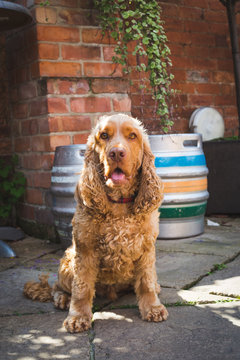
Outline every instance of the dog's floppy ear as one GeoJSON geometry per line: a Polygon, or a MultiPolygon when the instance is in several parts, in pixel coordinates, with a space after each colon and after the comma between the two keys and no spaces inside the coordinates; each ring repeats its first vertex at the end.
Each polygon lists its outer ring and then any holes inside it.
{"type": "Polygon", "coordinates": [[[137,197],[136,197],[134,205],[134,213],[147,213],[152,211],[160,206],[163,199],[163,186],[162,182],[160,178],[156,173],[156,169],[154,163],[154,157],[151,150],[147,139],[144,139],[143,144],[143,157],[140,175],[140,185],[137,197]]]}
{"type": "Polygon", "coordinates": [[[89,208],[94,209],[102,213],[106,213],[107,209],[107,198],[106,194],[104,190],[103,183],[101,177],[101,172],[99,159],[98,155],[95,150],[95,134],[90,134],[87,145],[87,149],[85,153],[85,160],[83,169],[81,174],[80,179],[77,185],[75,193],[75,199],[83,204],[89,208]]]}

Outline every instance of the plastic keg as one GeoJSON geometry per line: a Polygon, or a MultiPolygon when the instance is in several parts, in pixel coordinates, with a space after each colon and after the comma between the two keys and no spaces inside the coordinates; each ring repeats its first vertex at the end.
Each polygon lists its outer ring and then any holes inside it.
{"type": "Polygon", "coordinates": [[[57,232],[63,247],[66,248],[71,245],[72,239],[72,226],[71,222],[75,211],[76,205],[74,198],[74,194],[77,182],[78,182],[81,171],[83,167],[84,159],[84,155],[87,145],[81,144],[79,145],[69,145],[56,147],[51,179],[51,190],[53,202],[52,209],[54,217],[54,221],[57,232]]]}
{"type": "Polygon", "coordinates": [[[170,134],[168,135],[153,135],[149,137],[151,148],[155,157],[155,165],[157,170],[157,174],[162,178],[164,185],[164,199],[160,210],[160,219],[159,238],[164,239],[173,239],[189,237],[198,235],[204,232],[204,217],[209,195],[207,189],[207,178],[208,170],[206,166],[206,162],[202,147],[202,139],[200,134],[170,134]]]}

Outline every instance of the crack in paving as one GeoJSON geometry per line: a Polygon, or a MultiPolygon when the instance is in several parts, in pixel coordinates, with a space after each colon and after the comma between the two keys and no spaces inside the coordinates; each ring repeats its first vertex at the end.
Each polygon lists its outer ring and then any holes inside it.
{"type": "Polygon", "coordinates": [[[88,330],[88,334],[90,346],[89,353],[89,360],[95,360],[95,348],[94,341],[95,337],[94,326],[94,320],[92,323],[92,328],[88,330]]]}

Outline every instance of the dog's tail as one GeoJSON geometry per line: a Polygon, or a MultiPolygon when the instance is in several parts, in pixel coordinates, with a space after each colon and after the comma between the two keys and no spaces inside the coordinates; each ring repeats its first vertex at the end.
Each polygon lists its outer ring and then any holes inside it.
{"type": "Polygon", "coordinates": [[[52,288],[49,284],[48,281],[49,275],[46,275],[43,274],[39,275],[39,281],[41,282],[28,281],[30,282],[25,283],[23,293],[26,297],[35,300],[42,302],[46,302],[53,301],[52,288]]]}

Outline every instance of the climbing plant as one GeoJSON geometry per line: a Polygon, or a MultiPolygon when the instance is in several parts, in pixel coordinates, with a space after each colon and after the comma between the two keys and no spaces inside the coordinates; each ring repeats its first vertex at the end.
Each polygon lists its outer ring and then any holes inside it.
{"type": "Polygon", "coordinates": [[[123,65],[123,71],[128,74],[134,70],[140,73],[140,88],[142,93],[146,88],[146,84],[150,83],[151,92],[155,103],[155,113],[160,117],[163,131],[167,132],[173,123],[170,119],[169,108],[169,99],[174,94],[174,90],[170,87],[173,77],[170,70],[172,65],[170,58],[170,50],[167,44],[168,41],[161,18],[161,9],[157,0],[94,0],[95,6],[97,8],[100,25],[104,34],[108,33],[116,41],[115,54],[112,59],[114,63],[123,65]],[[136,58],[135,66],[130,65],[129,60],[130,55],[136,58]]]}

